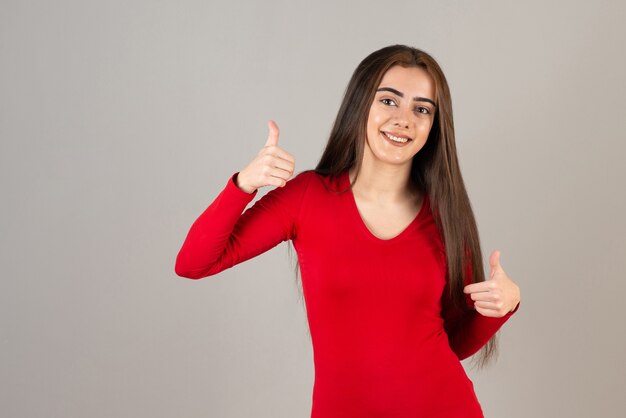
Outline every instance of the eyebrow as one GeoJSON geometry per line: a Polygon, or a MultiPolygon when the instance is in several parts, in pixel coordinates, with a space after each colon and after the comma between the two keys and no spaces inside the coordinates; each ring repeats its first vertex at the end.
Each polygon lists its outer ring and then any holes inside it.
{"type": "MultiPolygon", "coordinates": [[[[393,88],[389,87],[382,87],[377,90],[377,92],[382,91],[388,91],[393,93],[400,97],[404,97],[403,93],[393,88]]],[[[434,101],[428,98],[422,97],[414,97],[413,100],[418,102],[421,101],[430,103],[434,106],[437,107],[434,101]]]]}

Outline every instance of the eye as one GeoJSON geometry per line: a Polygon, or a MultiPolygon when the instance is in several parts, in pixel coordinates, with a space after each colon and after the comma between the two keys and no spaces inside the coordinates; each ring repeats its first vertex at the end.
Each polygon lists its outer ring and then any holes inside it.
{"type": "Polygon", "coordinates": [[[425,114],[430,114],[430,109],[426,107],[416,107],[415,110],[419,113],[425,114]]]}
{"type": "Polygon", "coordinates": [[[392,99],[386,98],[384,98],[379,101],[385,104],[387,104],[387,102],[390,102],[395,104],[395,103],[392,99]]]}

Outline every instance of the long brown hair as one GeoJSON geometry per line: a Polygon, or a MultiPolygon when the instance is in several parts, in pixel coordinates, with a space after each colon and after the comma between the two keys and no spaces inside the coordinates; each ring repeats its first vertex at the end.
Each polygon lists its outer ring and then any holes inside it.
{"type": "MultiPolygon", "coordinates": [[[[375,92],[387,70],[396,65],[423,68],[435,82],[435,102],[437,106],[434,121],[425,145],[414,157],[410,174],[415,184],[429,195],[431,209],[445,246],[447,267],[446,278],[450,301],[460,312],[467,313],[472,310],[467,304],[463,289],[466,282],[478,282],[485,281],[480,241],[475,219],[460,170],[456,150],[451,98],[447,81],[438,63],[424,51],[404,45],[391,45],[371,53],[357,66],[349,82],[323,154],[315,169],[318,174],[334,176],[354,166],[357,180],[364,153],[368,113],[375,96],[375,92]]],[[[482,349],[478,357],[473,358],[481,369],[497,354],[497,333],[488,342],[482,349]]],[[[295,271],[297,277],[300,264],[296,261],[295,271]]]]}

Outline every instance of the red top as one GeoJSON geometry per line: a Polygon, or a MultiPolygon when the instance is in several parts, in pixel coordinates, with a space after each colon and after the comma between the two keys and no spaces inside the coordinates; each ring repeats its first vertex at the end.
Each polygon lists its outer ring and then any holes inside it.
{"type": "Polygon", "coordinates": [[[233,174],[222,191],[193,224],[177,257],[175,270],[178,275],[195,279],[213,275],[271,249],[281,242],[291,239],[297,252],[314,354],[315,377],[311,418],[353,418],[374,417],[397,418],[465,418],[484,417],[473,387],[460,361],[478,351],[497,331],[519,307],[502,318],[485,317],[474,310],[462,317],[448,302],[445,277],[446,261],[442,240],[431,213],[427,194],[417,216],[399,235],[387,240],[379,239],[369,231],[359,213],[351,190],[343,194],[336,194],[331,190],[341,190],[350,185],[348,169],[336,177],[322,176],[311,170],[303,172],[289,180],[284,187],[272,189],[244,211],[257,192],[249,194],[238,188],[234,181],[238,173],[233,174]]]}

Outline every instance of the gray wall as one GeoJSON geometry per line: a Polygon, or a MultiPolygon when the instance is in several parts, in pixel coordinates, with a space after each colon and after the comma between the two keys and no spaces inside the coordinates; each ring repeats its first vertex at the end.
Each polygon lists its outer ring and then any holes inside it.
{"type": "Polygon", "coordinates": [[[167,1],[1,1],[0,6],[0,266],[0,402],[3,417],[308,417],[314,369],[304,307],[296,284],[286,243],[216,276],[195,282],[174,275],[174,259],[191,224],[223,187],[231,174],[243,168],[265,143],[268,118],[276,119],[281,129],[280,145],[297,157],[296,171],[312,168],[319,159],[347,81],[358,62],[375,49],[397,42],[423,48],[438,58],[451,84],[462,169],[477,217],[485,255],[500,248],[502,266],[522,289],[522,307],[500,332],[501,353],[496,365],[478,373],[465,363],[487,417],[617,417],[626,409],[624,298],[626,291],[626,201],[624,193],[626,35],[624,2],[361,1],[359,7],[307,1],[237,2],[167,1]]]}

